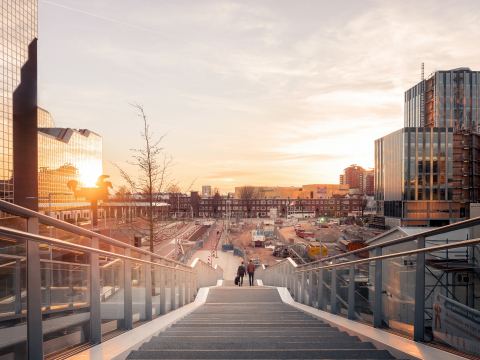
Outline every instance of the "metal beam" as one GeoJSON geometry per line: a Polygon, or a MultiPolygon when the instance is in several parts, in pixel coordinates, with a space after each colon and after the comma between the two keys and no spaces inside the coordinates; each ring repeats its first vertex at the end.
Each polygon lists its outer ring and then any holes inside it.
{"type": "MultiPolygon", "coordinates": [[[[153,317],[152,314],[152,266],[149,264],[145,264],[145,293],[146,291],[145,301],[146,313],[145,313],[147,321],[151,321],[153,317]]],[[[146,260],[151,261],[151,260],[150,256],[147,256],[146,260]]]]}
{"type": "MultiPolygon", "coordinates": [[[[42,314],[41,278],[39,243],[34,241],[27,240],[27,344],[28,360],[43,360],[43,337],[42,314]]],[[[27,232],[34,234],[39,234],[39,227],[38,218],[32,217],[27,219],[27,232]]]]}
{"type": "Polygon", "coordinates": [[[317,307],[319,310],[323,310],[323,269],[319,269],[318,272],[319,272],[318,277],[318,302],[317,307]]]}
{"type": "MultiPolygon", "coordinates": [[[[98,253],[90,253],[90,317],[91,337],[90,342],[96,344],[100,344],[102,336],[101,325],[101,314],[100,291],[100,276],[99,257],[98,253]]],[[[91,246],[98,249],[99,245],[98,238],[95,237],[91,239],[91,246]]]]}
{"type": "MultiPolygon", "coordinates": [[[[337,268],[335,266],[331,271],[331,299],[330,310],[331,314],[336,314],[336,306],[337,288],[337,279],[336,272],[337,268]]],[[[333,260],[334,264],[335,263],[337,261],[333,260]]]]}
{"type": "MultiPolygon", "coordinates": [[[[349,269],[349,278],[348,299],[348,319],[353,320],[355,320],[355,264],[350,264],[349,269]]],[[[355,259],[355,255],[351,253],[350,257],[350,261],[354,261],[355,259]]]]}
{"type": "MultiPolygon", "coordinates": [[[[382,327],[382,281],[383,283],[382,274],[382,259],[376,259],[375,262],[375,276],[374,299],[374,328],[378,328],[382,327]]],[[[382,247],[378,247],[376,250],[376,257],[382,256],[382,247]]]]}
{"type": "MultiPolygon", "coordinates": [[[[126,260],[124,263],[124,282],[125,280],[124,289],[124,315],[125,329],[130,331],[133,327],[133,320],[132,297],[132,281],[131,276],[132,278],[131,267],[131,261],[126,260]]],[[[125,255],[130,256],[130,249],[125,249],[125,255]]]]}
{"type": "MultiPolygon", "coordinates": [[[[417,253],[416,276],[415,293],[414,332],[414,341],[424,341],[425,315],[425,252],[417,253]]],[[[425,248],[425,237],[422,236],[417,238],[417,248],[421,249],[425,248]]]]}

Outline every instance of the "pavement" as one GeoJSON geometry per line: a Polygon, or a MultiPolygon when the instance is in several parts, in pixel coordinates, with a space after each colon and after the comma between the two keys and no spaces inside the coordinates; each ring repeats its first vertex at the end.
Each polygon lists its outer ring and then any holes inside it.
{"type": "MultiPolygon", "coordinates": [[[[213,256],[212,261],[213,266],[217,265],[223,269],[223,280],[234,280],[236,276],[238,267],[239,267],[243,259],[233,254],[233,251],[225,252],[220,251],[224,240],[224,232],[217,246],[216,256],[213,256]]],[[[206,263],[208,262],[208,256],[212,256],[212,251],[213,245],[216,241],[217,231],[221,230],[223,226],[223,222],[218,221],[216,228],[212,232],[205,243],[204,247],[198,250],[191,258],[188,263],[189,266],[193,262],[195,258],[198,258],[206,263]]]]}

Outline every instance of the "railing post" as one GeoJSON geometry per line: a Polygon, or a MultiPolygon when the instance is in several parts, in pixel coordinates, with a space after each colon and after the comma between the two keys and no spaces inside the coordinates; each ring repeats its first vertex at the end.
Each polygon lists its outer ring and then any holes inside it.
{"type": "MultiPolygon", "coordinates": [[[[302,272],[301,275],[301,302],[302,304],[306,304],[306,288],[307,278],[307,274],[306,272],[302,272]]],[[[306,265],[304,269],[301,270],[307,270],[308,267],[306,265]]]]}
{"type": "Polygon", "coordinates": [[[178,282],[179,292],[179,308],[184,306],[184,296],[185,292],[184,287],[184,272],[179,269],[177,273],[178,282]]]}
{"type": "MultiPolygon", "coordinates": [[[[349,267],[349,277],[348,298],[348,319],[353,320],[355,319],[355,264],[350,264],[349,267]]],[[[351,253],[350,257],[350,261],[355,261],[355,255],[351,253]]]]}
{"type": "MultiPolygon", "coordinates": [[[[131,263],[129,260],[125,260],[124,267],[124,282],[125,280],[124,289],[124,309],[125,329],[130,331],[133,327],[132,291],[131,268],[131,263]]],[[[130,249],[125,247],[125,255],[130,257],[130,249]]]]}
{"type": "MultiPolygon", "coordinates": [[[[15,264],[14,281],[14,285],[15,307],[15,314],[21,314],[22,310],[21,291],[21,259],[16,259],[15,264]]],[[[45,272],[46,276],[46,278],[49,271],[46,266],[45,272]]],[[[46,288],[46,293],[48,293],[47,289],[46,288]]]]}
{"type": "Polygon", "coordinates": [[[175,269],[171,268],[173,269],[168,270],[170,271],[171,289],[171,308],[170,310],[172,311],[176,309],[176,292],[175,273],[175,269]]]}
{"type": "Polygon", "coordinates": [[[313,302],[313,270],[312,270],[314,265],[312,265],[310,266],[309,277],[309,282],[308,301],[308,306],[312,306],[313,302]]]}
{"type": "MultiPolygon", "coordinates": [[[[331,299],[330,310],[331,314],[336,314],[336,308],[337,288],[337,278],[336,273],[337,267],[333,267],[331,273],[331,299]]],[[[338,262],[334,259],[332,264],[336,264],[338,262]]]]}
{"type": "MultiPolygon", "coordinates": [[[[293,273],[291,274],[292,278],[292,291],[294,299],[298,302],[298,296],[296,280],[297,274],[293,274],[293,273]]],[[[293,269],[292,272],[294,271],[293,269]]]]}
{"type": "MultiPolygon", "coordinates": [[[[165,268],[163,267],[164,266],[160,267],[160,315],[165,315],[166,313],[166,288],[165,284],[166,280],[165,272],[165,268]]],[[[163,262],[162,260],[162,265],[164,265],[163,262]]]]}
{"type": "Polygon", "coordinates": [[[317,307],[319,310],[323,310],[323,269],[321,268],[319,269],[318,280],[318,300],[317,307]]]}
{"type": "MultiPolygon", "coordinates": [[[[96,344],[100,344],[102,336],[101,325],[101,314],[100,291],[100,275],[99,258],[99,254],[92,252],[90,255],[90,319],[91,337],[90,342],[96,344]]],[[[91,237],[91,247],[97,249],[99,248],[99,242],[97,237],[91,237]]]]}
{"type": "MultiPolygon", "coordinates": [[[[193,284],[194,288],[193,295],[195,296],[197,295],[198,287],[198,281],[199,271],[197,270],[193,277],[193,284]]],[[[192,271],[194,270],[192,267],[192,271]]],[[[192,300],[193,302],[193,297],[192,300]]]]}
{"type": "MultiPolygon", "coordinates": [[[[43,360],[43,337],[42,314],[41,277],[40,264],[40,258],[39,243],[31,240],[27,240],[27,351],[29,360],[43,360]]],[[[38,235],[39,233],[39,227],[38,218],[27,218],[27,232],[38,235]]]]}
{"type": "MultiPolygon", "coordinates": [[[[374,328],[378,328],[382,327],[382,281],[383,283],[382,274],[382,259],[378,260],[375,260],[375,276],[374,299],[374,328]]],[[[375,257],[382,256],[382,247],[377,247],[375,251],[375,257]]]]}
{"type": "MultiPolygon", "coordinates": [[[[420,252],[422,253],[417,253],[416,276],[415,301],[414,320],[414,341],[424,341],[424,331],[425,309],[425,252],[420,252]]],[[[417,246],[419,250],[425,248],[425,237],[417,237],[417,246]]]]}
{"type": "MultiPolygon", "coordinates": [[[[152,268],[150,264],[145,264],[145,308],[145,316],[147,321],[151,321],[153,317],[152,310],[152,268]]],[[[151,256],[147,254],[146,259],[147,261],[151,261],[151,256]]]]}
{"type": "Polygon", "coordinates": [[[289,282],[289,286],[290,294],[293,294],[293,296],[295,292],[294,285],[294,277],[295,275],[293,273],[295,269],[296,268],[292,266],[289,272],[288,276],[289,282]]]}

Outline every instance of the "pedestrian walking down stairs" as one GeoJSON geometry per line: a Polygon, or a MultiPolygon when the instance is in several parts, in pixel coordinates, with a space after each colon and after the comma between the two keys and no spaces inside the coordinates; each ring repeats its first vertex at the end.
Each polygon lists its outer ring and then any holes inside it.
{"type": "Polygon", "coordinates": [[[251,287],[225,286],[218,288],[211,288],[206,303],[140,347],[129,354],[127,359],[296,359],[396,359],[386,350],[378,350],[369,342],[362,342],[358,337],[352,336],[333,327],[282,302],[276,289],[261,287],[251,287]]]}

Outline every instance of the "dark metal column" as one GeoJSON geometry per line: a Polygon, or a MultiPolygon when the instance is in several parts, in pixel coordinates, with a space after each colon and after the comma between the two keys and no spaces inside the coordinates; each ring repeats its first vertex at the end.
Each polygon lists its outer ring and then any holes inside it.
{"type": "Polygon", "coordinates": [[[160,315],[165,315],[166,313],[166,285],[165,287],[166,278],[165,274],[166,272],[164,267],[160,267],[160,315]]]}
{"type": "MultiPolygon", "coordinates": [[[[91,337],[90,341],[95,344],[100,344],[102,335],[101,326],[101,313],[100,290],[100,276],[99,257],[98,253],[91,253],[90,256],[90,317],[91,337]]],[[[99,245],[98,238],[94,236],[91,240],[91,247],[98,249],[99,245]]]]}
{"type": "MultiPolygon", "coordinates": [[[[124,307],[125,329],[130,331],[133,327],[133,320],[132,297],[132,282],[131,275],[132,277],[131,268],[132,263],[128,260],[125,260],[124,267],[124,282],[125,280],[124,289],[124,307]]],[[[130,256],[130,249],[126,248],[125,253],[126,256],[130,256]]]]}
{"type": "Polygon", "coordinates": [[[174,268],[169,270],[170,274],[171,292],[171,308],[170,310],[172,311],[176,309],[176,291],[175,276],[175,272],[174,268]]]}
{"type": "Polygon", "coordinates": [[[318,303],[317,307],[319,310],[323,310],[323,269],[319,269],[318,280],[318,303]]]}
{"type": "Polygon", "coordinates": [[[15,263],[14,282],[14,286],[15,308],[15,314],[20,314],[22,311],[21,289],[21,259],[16,259],[15,263]]]}
{"type": "MultiPolygon", "coordinates": [[[[337,287],[337,280],[336,271],[337,267],[333,267],[331,273],[331,302],[330,306],[331,308],[330,310],[331,314],[336,314],[336,307],[337,287]]],[[[333,264],[336,264],[337,260],[333,260],[333,264]]]]}
{"type": "Polygon", "coordinates": [[[183,306],[184,302],[184,293],[185,295],[184,286],[184,272],[180,270],[178,270],[177,276],[178,280],[179,294],[179,308],[183,306]]]}
{"type": "MultiPolygon", "coordinates": [[[[153,317],[152,314],[152,266],[149,264],[145,264],[145,287],[146,295],[145,299],[146,315],[146,319],[147,321],[151,321],[153,317]]],[[[150,255],[147,255],[146,258],[147,261],[151,261],[151,259],[150,255]]]]}
{"type": "MultiPolygon", "coordinates": [[[[40,258],[39,243],[28,239],[27,244],[27,348],[29,360],[43,360],[43,337],[42,314],[41,278],[40,265],[40,258]]],[[[29,218],[27,221],[27,232],[39,235],[39,227],[38,218],[29,218]]]]}
{"type": "MultiPolygon", "coordinates": [[[[375,260],[375,276],[374,299],[374,328],[378,328],[382,327],[382,281],[383,283],[382,274],[382,260],[375,260]]],[[[382,256],[382,247],[378,247],[376,250],[375,256],[382,256]]]]}
{"type": "MultiPolygon", "coordinates": [[[[415,301],[414,324],[414,341],[424,341],[424,331],[425,309],[425,253],[423,252],[417,254],[416,275],[415,301]]],[[[417,237],[417,248],[421,249],[425,248],[425,237],[417,237]]]]}
{"type": "MultiPolygon", "coordinates": [[[[313,302],[313,270],[310,270],[309,275],[309,286],[308,297],[309,295],[308,302],[308,306],[312,306],[313,302]]],[[[311,264],[310,269],[314,267],[311,264]]]]}
{"type": "MultiPolygon", "coordinates": [[[[353,320],[355,319],[355,315],[354,317],[355,311],[355,264],[350,264],[349,269],[349,278],[348,299],[348,319],[353,320]]],[[[350,257],[350,261],[355,261],[355,255],[351,253],[350,257]]]]}

